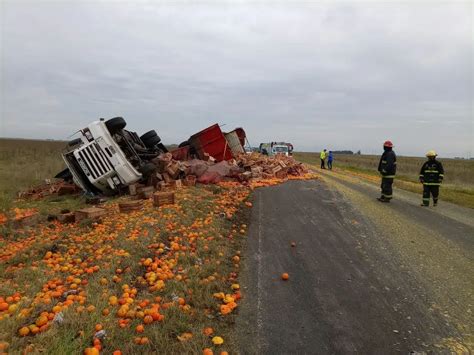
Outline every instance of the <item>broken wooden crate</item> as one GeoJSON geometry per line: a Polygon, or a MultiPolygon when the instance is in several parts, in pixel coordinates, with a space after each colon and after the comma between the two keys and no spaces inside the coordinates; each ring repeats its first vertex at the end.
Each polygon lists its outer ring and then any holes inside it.
{"type": "Polygon", "coordinates": [[[155,207],[160,207],[165,205],[174,204],[175,202],[175,193],[171,191],[166,191],[164,192],[157,192],[153,194],[153,203],[155,207]]]}

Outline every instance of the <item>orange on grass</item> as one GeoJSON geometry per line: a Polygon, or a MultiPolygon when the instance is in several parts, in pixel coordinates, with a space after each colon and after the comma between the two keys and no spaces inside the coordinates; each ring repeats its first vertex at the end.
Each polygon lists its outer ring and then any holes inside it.
{"type": "Polygon", "coordinates": [[[94,347],[89,347],[84,350],[84,355],[99,355],[100,353],[98,349],[94,347]]]}
{"type": "Polygon", "coordinates": [[[27,327],[23,327],[19,329],[19,335],[22,336],[26,336],[30,333],[30,329],[27,327]]]}

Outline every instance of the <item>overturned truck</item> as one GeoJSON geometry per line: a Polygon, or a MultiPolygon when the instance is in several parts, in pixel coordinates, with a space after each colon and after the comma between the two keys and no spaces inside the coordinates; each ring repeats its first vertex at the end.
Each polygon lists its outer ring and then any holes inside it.
{"type": "Polygon", "coordinates": [[[135,132],[125,130],[126,122],[121,116],[106,120],[102,119],[93,122],[76,133],[79,137],[69,142],[62,155],[68,168],[61,172],[55,177],[67,180],[71,179],[86,192],[93,194],[105,194],[109,195],[117,193],[124,187],[148,177],[157,168],[149,161],[168,150],[162,143],[156,131],[152,130],[140,136],[135,132]]]}
{"type": "MultiPolygon", "coordinates": [[[[76,133],[79,137],[69,142],[62,155],[67,168],[55,176],[66,180],[72,180],[87,193],[112,195],[119,193],[133,183],[140,182],[147,183],[157,171],[156,158],[169,151],[161,141],[156,131],[152,130],[140,136],[135,132],[126,130],[126,121],[121,117],[116,117],[108,120],[101,119],[93,122],[76,133]]],[[[223,133],[217,123],[193,135],[172,152],[173,156],[176,160],[186,160],[194,158],[204,159],[211,157],[217,161],[229,160],[238,154],[244,151],[243,147],[245,143],[245,131],[240,128],[228,133],[223,133]]]]}

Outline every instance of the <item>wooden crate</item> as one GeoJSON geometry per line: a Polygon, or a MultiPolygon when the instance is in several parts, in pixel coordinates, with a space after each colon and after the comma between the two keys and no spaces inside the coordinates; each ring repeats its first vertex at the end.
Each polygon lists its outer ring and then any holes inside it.
{"type": "Polygon", "coordinates": [[[57,220],[62,223],[74,223],[75,221],[75,213],[73,212],[68,212],[66,213],[62,213],[57,216],[57,220]]]}
{"type": "Polygon", "coordinates": [[[188,175],[183,181],[183,185],[188,186],[195,186],[197,177],[193,175],[188,175]]]}
{"type": "Polygon", "coordinates": [[[173,189],[181,189],[183,186],[183,184],[181,180],[179,179],[177,180],[172,180],[169,184],[172,190],[173,189]]]}
{"type": "Polygon", "coordinates": [[[157,192],[153,194],[153,202],[155,207],[160,207],[165,205],[174,204],[175,202],[175,196],[174,192],[169,191],[171,192],[157,192]]]}
{"type": "Polygon", "coordinates": [[[33,214],[29,215],[18,218],[14,220],[13,224],[14,228],[28,227],[36,225],[40,220],[40,216],[37,212],[33,214]]]}
{"type": "Polygon", "coordinates": [[[284,179],[288,178],[288,175],[286,171],[285,170],[281,170],[276,173],[275,172],[275,177],[279,179],[284,179]]]}
{"type": "Polygon", "coordinates": [[[124,201],[119,203],[119,209],[121,213],[126,213],[135,211],[139,211],[143,209],[143,201],[139,200],[130,200],[128,201],[124,201]]]}
{"type": "Polygon", "coordinates": [[[101,217],[105,215],[107,212],[105,209],[101,208],[93,207],[89,207],[91,208],[86,208],[78,210],[75,211],[75,218],[76,222],[85,219],[96,219],[101,217]]]}
{"type": "Polygon", "coordinates": [[[139,197],[139,198],[146,199],[151,198],[153,194],[154,190],[154,187],[152,186],[147,186],[143,187],[139,187],[137,190],[137,193],[139,197]]]}

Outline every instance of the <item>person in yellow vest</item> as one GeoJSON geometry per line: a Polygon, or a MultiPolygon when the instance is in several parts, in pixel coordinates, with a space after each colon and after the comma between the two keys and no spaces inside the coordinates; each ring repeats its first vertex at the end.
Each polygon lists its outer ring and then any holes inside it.
{"type": "Polygon", "coordinates": [[[321,169],[325,169],[325,162],[327,149],[323,149],[325,150],[321,151],[320,155],[321,165],[321,169]]]}

